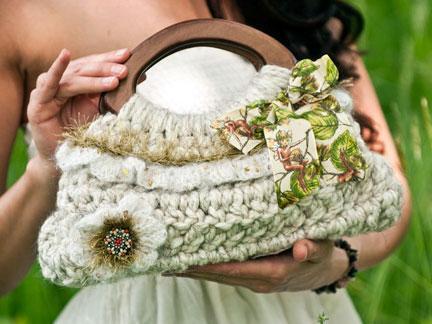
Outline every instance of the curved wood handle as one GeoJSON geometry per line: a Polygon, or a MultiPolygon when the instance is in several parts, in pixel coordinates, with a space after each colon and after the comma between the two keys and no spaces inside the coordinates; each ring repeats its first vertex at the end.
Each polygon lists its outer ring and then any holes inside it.
{"type": "Polygon", "coordinates": [[[132,55],[125,63],[128,69],[128,75],[120,84],[118,88],[110,92],[102,94],[99,107],[101,113],[108,111],[116,113],[136,91],[136,85],[145,79],[145,72],[152,66],[169,55],[186,48],[201,46],[215,47],[227,50],[243,56],[253,64],[257,70],[266,64],[277,65],[290,68],[295,64],[295,59],[292,53],[278,41],[256,29],[236,22],[220,19],[195,19],[170,26],[155,34],[141,43],[132,51],[132,55]]]}

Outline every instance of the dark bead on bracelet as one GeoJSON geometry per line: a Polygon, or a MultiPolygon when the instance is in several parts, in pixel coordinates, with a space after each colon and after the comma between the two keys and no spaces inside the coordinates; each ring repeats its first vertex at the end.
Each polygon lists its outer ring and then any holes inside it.
{"type": "Polygon", "coordinates": [[[348,270],[344,277],[330,284],[316,289],[313,291],[319,294],[324,292],[329,293],[336,293],[338,287],[340,288],[339,282],[342,280],[353,279],[358,271],[354,265],[358,258],[357,254],[357,250],[351,248],[350,244],[346,241],[342,239],[339,239],[334,242],[334,246],[343,249],[346,253],[349,261],[348,270]]]}

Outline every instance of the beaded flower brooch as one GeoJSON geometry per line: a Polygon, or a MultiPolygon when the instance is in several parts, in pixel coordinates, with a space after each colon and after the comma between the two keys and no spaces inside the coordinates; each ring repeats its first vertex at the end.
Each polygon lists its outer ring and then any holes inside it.
{"type": "Polygon", "coordinates": [[[89,242],[86,255],[96,269],[107,266],[113,269],[119,269],[127,267],[133,272],[135,268],[138,269],[149,268],[158,257],[157,250],[165,241],[167,235],[165,225],[155,217],[154,211],[146,200],[140,198],[135,195],[127,195],[119,201],[118,205],[100,209],[94,213],[84,217],[79,221],[77,226],[79,233],[84,239],[82,242],[89,242]]]}

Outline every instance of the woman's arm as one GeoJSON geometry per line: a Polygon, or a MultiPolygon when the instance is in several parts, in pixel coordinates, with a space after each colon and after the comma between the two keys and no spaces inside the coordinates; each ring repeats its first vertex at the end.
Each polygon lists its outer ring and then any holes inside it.
{"type": "MultiPolygon", "coordinates": [[[[379,103],[376,93],[363,62],[361,58],[357,58],[355,62],[356,70],[360,77],[352,89],[356,110],[368,117],[372,120],[377,131],[378,136],[375,141],[384,145],[384,156],[388,161],[392,167],[396,176],[402,185],[404,192],[402,214],[400,220],[390,228],[382,232],[376,233],[369,233],[352,238],[346,238],[357,251],[358,249],[359,259],[356,266],[360,269],[365,269],[372,266],[381,261],[391,254],[396,247],[400,244],[408,227],[411,211],[411,199],[410,192],[407,181],[402,171],[399,157],[389,129],[379,103]]],[[[372,144],[371,150],[374,144],[372,144]]]]}
{"type": "MultiPolygon", "coordinates": [[[[0,139],[0,176],[3,195],[0,198],[0,295],[12,290],[26,274],[35,257],[37,235],[40,226],[53,208],[55,203],[59,175],[53,160],[53,154],[63,131],[63,127],[69,125],[81,117],[85,118],[94,115],[97,111],[96,99],[87,94],[95,94],[113,89],[118,85],[118,80],[126,76],[127,72],[126,67],[120,63],[125,61],[131,53],[125,49],[118,51],[89,56],[70,62],[70,53],[63,51],[48,71],[39,77],[36,87],[31,93],[28,108],[28,116],[38,153],[29,163],[23,176],[5,194],[5,181],[11,148],[21,119],[24,78],[18,63],[14,64],[13,58],[8,62],[4,51],[0,57],[0,139]]],[[[12,58],[20,56],[15,53],[12,58]]]]}
{"type": "MultiPolygon", "coordinates": [[[[230,285],[242,286],[257,292],[265,293],[283,291],[292,291],[314,289],[331,283],[341,278],[347,270],[348,264],[345,252],[338,248],[334,248],[330,241],[322,241],[300,240],[294,244],[291,252],[250,261],[225,263],[192,268],[184,273],[174,275],[217,282],[230,285]]],[[[359,58],[355,61],[360,77],[353,88],[353,94],[358,110],[375,122],[379,135],[377,139],[372,138],[370,133],[362,134],[367,138],[369,147],[378,151],[384,150],[384,156],[389,161],[402,185],[404,192],[404,203],[401,219],[389,229],[379,233],[369,233],[348,239],[355,249],[359,249],[359,259],[356,265],[360,270],[370,267],[386,258],[400,243],[408,227],[411,205],[410,193],[406,180],[400,167],[400,163],[393,140],[379,104],[375,91],[361,59],[359,58]]]]}
{"type": "Polygon", "coordinates": [[[54,206],[57,188],[57,179],[58,175],[56,169],[51,163],[47,163],[39,158],[31,160],[24,174],[0,199],[0,295],[4,294],[14,288],[25,275],[35,258],[37,233],[42,222],[54,206]]]}
{"type": "Polygon", "coordinates": [[[49,166],[36,160],[29,165],[25,173],[18,182],[5,193],[8,163],[12,146],[20,123],[23,98],[23,86],[24,82],[17,64],[7,55],[13,53],[13,48],[2,45],[2,57],[0,57],[0,177],[1,196],[0,200],[0,295],[13,288],[28,270],[34,259],[37,231],[42,221],[51,208],[55,198],[56,186],[56,171],[49,166]]]}

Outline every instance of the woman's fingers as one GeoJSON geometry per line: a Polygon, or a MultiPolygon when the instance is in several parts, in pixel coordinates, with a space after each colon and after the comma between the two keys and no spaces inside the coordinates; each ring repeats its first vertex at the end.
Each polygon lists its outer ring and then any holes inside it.
{"type": "Polygon", "coordinates": [[[109,91],[117,87],[119,83],[118,77],[101,77],[99,78],[91,77],[75,76],[70,80],[62,82],[59,89],[57,94],[57,98],[61,100],[76,96],[82,94],[92,94],[104,92],[109,91]]]}
{"type": "Polygon", "coordinates": [[[122,63],[128,59],[131,54],[131,52],[126,48],[125,48],[117,50],[103,53],[90,55],[76,59],[74,62],[80,64],[80,63],[93,62],[103,62],[122,63]]]}
{"type": "Polygon", "coordinates": [[[41,75],[37,82],[37,99],[40,104],[46,103],[50,101],[55,97],[58,90],[60,82],[65,71],[70,61],[70,52],[64,49],[61,52],[47,72],[41,75]]]}
{"type": "Polygon", "coordinates": [[[127,74],[127,70],[126,66],[121,64],[108,62],[82,62],[80,63],[75,63],[69,68],[71,69],[70,74],[83,76],[100,77],[114,76],[122,80],[127,74]]]}
{"type": "Polygon", "coordinates": [[[363,138],[366,142],[370,140],[372,135],[372,132],[370,128],[364,128],[361,130],[361,134],[363,138]]]}
{"type": "Polygon", "coordinates": [[[191,278],[193,279],[210,281],[222,284],[233,286],[239,286],[251,289],[257,292],[267,292],[269,286],[267,282],[260,280],[252,279],[248,279],[241,277],[229,277],[219,274],[200,273],[196,273],[190,272],[192,273],[186,273],[184,274],[182,273],[174,275],[177,277],[191,278]]]}
{"type": "Polygon", "coordinates": [[[61,102],[71,97],[82,94],[90,94],[103,92],[111,90],[118,86],[119,80],[127,76],[127,67],[119,63],[124,62],[130,55],[129,49],[122,49],[120,50],[87,56],[70,62],[70,52],[63,49],[48,71],[40,75],[37,81],[36,93],[37,101],[42,104],[46,103],[55,98],[61,102]]]}
{"type": "Polygon", "coordinates": [[[234,262],[214,264],[204,265],[205,266],[192,267],[186,271],[187,276],[189,273],[198,274],[214,275],[216,276],[220,275],[226,277],[241,277],[247,279],[255,279],[260,276],[260,272],[266,269],[259,269],[259,264],[256,263],[256,260],[250,260],[252,261],[238,262],[234,262]]]}
{"type": "Polygon", "coordinates": [[[190,268],[186,273],[187,275],[190,273],[197,274],[201,273],[210,274],[221,275],[225,277],[240,277],[247,280],[259,280],[270,283],[283,281],[290,272],[296,269],[299,265],[295,263],[290,255],[282,254],[284,255],[279,255],[264,257],[259,259],[242,262],[233,262],[208,265],[190,268]]]}
{"type": "Polygon", "coordinates": [[[369,149],[374,152],[381,154],[384,154],[385,152],[385,147],[383,142],[379,141],[369,144],[368,145],[369,149]]]}
{"type": "Polygon", "coordinates": [[[70,53],[66,50],[62,50],[47,72],[44,73],[39,76],[36,83],[36,88],[31,93],[28,108],[28,117],[30,122],[36,124],[43,122],[53,117],[59,112],[60,108],[54,101],[60,85],[60,81],[70,61],[70,53]]]}

